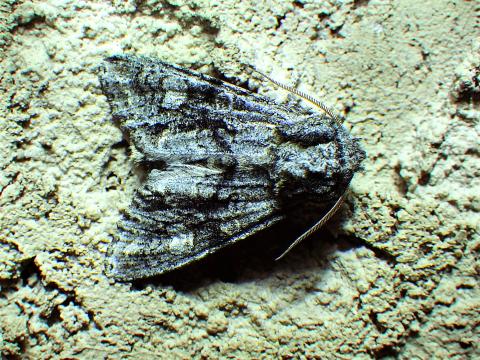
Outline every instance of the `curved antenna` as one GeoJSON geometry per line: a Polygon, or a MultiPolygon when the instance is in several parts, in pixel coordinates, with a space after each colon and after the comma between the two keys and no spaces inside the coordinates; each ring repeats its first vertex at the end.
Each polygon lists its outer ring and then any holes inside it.
{"type": "Polygon", "coordinates": [[[336,122],[340,125],[344,122],[331,108],[327,106],[322,102],[303,92],[291,86],[286,85],[279,82],[273,79],[267,75],[250,65],[246,65],[251,69],[277,86],[292,93],[297,95],[307,101],[308,101],[317,106],[322,110],[336,122]]]}
{"type": "Polygon", "coordinates": [[[343,203],[345,199],[346,195],[346,190],[338,199],[331,209],[316,223],[311,227],[304,233],[299,237],[279,256],[274,260],[279,260],[284,257],[287,253],[302,241],[321,228],[338,210],[343,203]]]}

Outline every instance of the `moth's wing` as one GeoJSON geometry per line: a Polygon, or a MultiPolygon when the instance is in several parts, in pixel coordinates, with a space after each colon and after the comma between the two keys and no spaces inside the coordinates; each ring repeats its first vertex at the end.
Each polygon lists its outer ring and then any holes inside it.
{"type": "Polygon", "coordinates": [[[103,90],[109,100],[114,118],[120,123],[148,170],[147,178],[134,196],[131,204],[119,224],[119,231],[109,248],[110,273],[117,278],[127,280],[160,274],[198,259],[267,227],[281,218],[272,171],[276,160],[278,143],[282,141],[277,130],[280,125],[294,121],[286,108],[273,109],[274,102],[212,78],[154,60],[124,56],[108,58],[105,73],[100,77],[103,90]]]}
{"type": "Polygon", "coordinates": [[[270,100],[214,78],[156,60],[119,55],[107,59],[104,73],[100,77],[103,90],[109,100],[114,118],[122,127],[138,151],[143,154],[146,161],[158,161],[188,163],[209,160],[219,162],[244,161],[252,165],[260,165],[268,163],[270,150],[278,145],[280,139],[276,130],[279,127],[288,128],[297,124],[299,120],[292,116],[291,109],[279,105],[270,100]]]}
{"type": "Polygon", "coordinates": [[[141,188],[136,191],[131,205],[122,216],[114,242],[110,246],[108,252],[108,273],[121,280],[131,280],[160,274],[199,259],[229,244],[233,243],[269,226],[281,218],[277,212],[277,205],[271,193],[271,184],[268,178],[239,171],[228,176],[225,172],[194,165],[174,165],[162,170],[151,170],[141,188]]]}

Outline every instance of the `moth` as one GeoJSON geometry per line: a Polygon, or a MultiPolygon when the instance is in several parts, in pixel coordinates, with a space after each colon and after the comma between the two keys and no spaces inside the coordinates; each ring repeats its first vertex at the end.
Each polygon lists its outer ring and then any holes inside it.
{"type": "MultiPolygon", "coordinates": [[[[162,274],[201,259],[297,213],[298,209],[309,203],[332,208],[320,222],[295,242],[296,244],[328,219],[341,202],[354,174],[358,170],[365,155],[357,140],[351,136],[329,109],[318,103],[327,113],[323,114],[295,105],[280,105],[272,100],[215,78],[152,58],[117,55],[106,59],[100,75],[100,83],[110,105],[113,119],[120,127],[131,145],[136,161],[145,171],[145,176],[134,193],[130,206],[122,213],[117,232],[107,251],[107,273],[117,279],[127,281],[162,274]]],[[[294,90],[290,89],[311,101],[316,101],[294,90]]]]}

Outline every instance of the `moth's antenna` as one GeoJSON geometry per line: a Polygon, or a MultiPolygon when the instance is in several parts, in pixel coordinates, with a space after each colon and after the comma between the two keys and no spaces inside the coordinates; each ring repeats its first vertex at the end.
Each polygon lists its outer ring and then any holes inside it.
{"type": "Polygon", "coordinates": [[[320,101],[305,93],[291,86],[286,85],[279,82],[273,79],[267,75],[260,71],[256,69],[252,66],[247,64],[248,67],[268,80],[277,86],[292,93],[297,95],[302,98],[312,103],[317,106],[322,110],[335,121],[340,125],[343,123],[343,120],[329,107],[320,101]]]}
{"type": "Polygon", "coordinates": [[[279,256],[274,260],[279,260],[282,258],[293,248],[306,238],[308,237],[322,227],[338,210],[343,203],[345,199],[346,195],[346,190],[338,199],[331,209],[315,224],[309,229],[299,237],[279,256]]]}

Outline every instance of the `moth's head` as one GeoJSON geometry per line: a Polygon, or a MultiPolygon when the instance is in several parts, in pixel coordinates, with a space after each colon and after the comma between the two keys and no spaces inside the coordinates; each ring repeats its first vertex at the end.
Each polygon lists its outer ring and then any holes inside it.
{"type": "Polygon", "coordinates": [[[278,156],[275,169],[276,174],[279,181],[276,185],[279,195],[288,201],[297,201],[310,200],[318,202],[330,202],[339,197],[347,188],[355,172],[359,169],[361,162],[365,157],[365,153],[360,147],[357,140],[351,136],[345,128],[329,118],[315,119],[310,117],[282,129],[282,141],[277,152],[278,156]]]}

